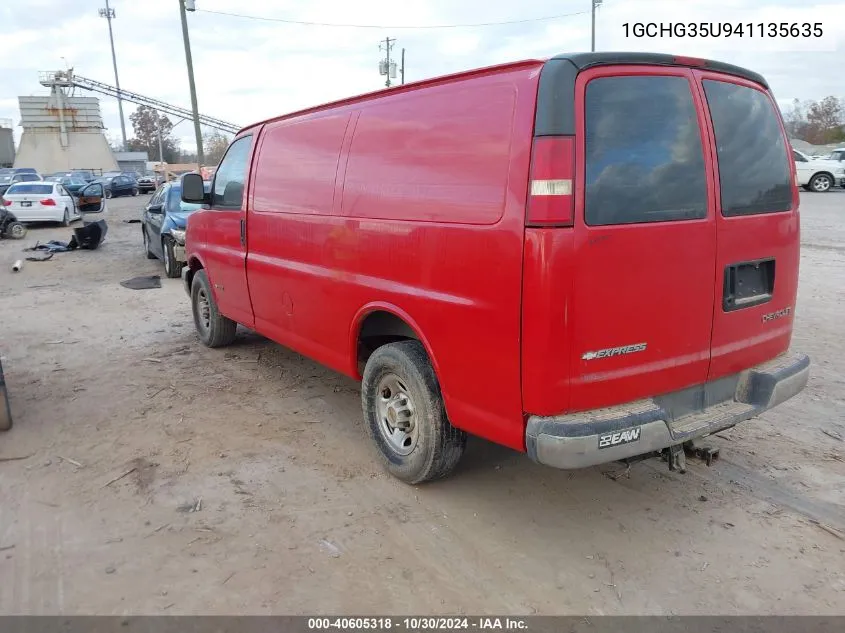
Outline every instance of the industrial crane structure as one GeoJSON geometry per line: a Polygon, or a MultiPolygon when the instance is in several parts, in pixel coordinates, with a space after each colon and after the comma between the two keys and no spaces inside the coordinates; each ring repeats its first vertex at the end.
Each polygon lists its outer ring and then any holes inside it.
{"type": "MultiPolygon", "coordinates": [[[[60,87],[65,88],[78,88],[129,101],[136,104],[150,107],[162,113],[184,119],[193,119],[193,114],[191,110],[170,104],[163,101],[112,86],[99,81],[76,75],[72,69],[56,71],[43,71],[38,74],[41,85],[52,88],[60,87]]],[[[238,132],[242,126],[205,115],[200,114],[198,117],[201,124],[216,129],[233,134],[238,132]]]]}

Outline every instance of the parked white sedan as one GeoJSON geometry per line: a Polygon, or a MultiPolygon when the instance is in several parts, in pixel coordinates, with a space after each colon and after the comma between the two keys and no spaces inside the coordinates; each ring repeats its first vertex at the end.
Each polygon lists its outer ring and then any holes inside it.
{"type": "Polygon", "coordinates": [[[2,196],[5,207],[21,222],[60,222],[65,226],[69,226],[71,222],[81,217],[74,198],[60,183],[37,181],[13,184],[2,196]]]}

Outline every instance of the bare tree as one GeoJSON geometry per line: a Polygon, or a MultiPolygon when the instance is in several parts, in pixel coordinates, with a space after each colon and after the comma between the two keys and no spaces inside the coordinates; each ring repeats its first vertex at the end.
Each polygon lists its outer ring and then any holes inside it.
{"type": "Polygon", "coordinates": [[[216,130],[206,135],[203,139],[204,153],[205,160],[208,165],[216,165],[220,162],[228,147],[230,142],[230,138],[219,131],[216,130]]]}
{"type": "Polygon", "coordinates": [[[828,96],[818,102],[811,103],[807,109],[808,133],[807,141],[816,144],[823,144],[836,142],[845,139],[845,134],[842,129],[845,124],[845,106],[839,98],[832,96],[828,96]]]}

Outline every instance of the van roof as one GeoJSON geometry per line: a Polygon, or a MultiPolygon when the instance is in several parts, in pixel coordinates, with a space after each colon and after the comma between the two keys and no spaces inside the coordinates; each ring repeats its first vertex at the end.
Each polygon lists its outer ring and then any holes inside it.
{"type": "Polygon", "coordinates": [[[574,78],[580,71],[590,67],[605,65],[628,64],[697,67],[742,77],[759,84],[768,89],[768,85],[764,78],[757,73],[735,65],[706,59],[655,53],[627,52],[599,52],[597,53],[564,53],[545,59],[531,59],[483,67],[435,77],[394,87],[382,89],[318,105],[259,121],[242,128],[236,136],[260,125],[317,112],[331,108],[365,102],[389,93],[409,92],[424,86],[448,82],[473,76],[478,76],[506,71],[545,65],[544,71],[554,68],[554,72],[544,72],[544,75],[554,75],[558,86],[561,80],[567,84],[571,82],[574,93],[574,78]]]}
{"type": "Polygon", "coordinates": [[[695,67],[742,77],[759,84],[768,89],[769,87],[763,76],[753,71],[731,64],[707,59],[656,53],[630,52],[599,52],[595,53],[575,53],[555,55],[551,60],[566,60],[571,63],[580,71],[590,67],[604,65],[629,64],[672,66],[695,67]]]}

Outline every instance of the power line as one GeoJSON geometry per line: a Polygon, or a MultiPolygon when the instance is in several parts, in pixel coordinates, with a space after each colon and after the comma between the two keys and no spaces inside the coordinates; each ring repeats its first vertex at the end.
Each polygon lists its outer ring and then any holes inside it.
{"type": "Polygon", "coordinates": [[[563,18],[589,14],[592,11],[585,11],[541,17],[494,22],[454,24],[424,25],[417,26],[411,25],[383,25],[361,24],[328,23],[240,14],[202,9],[196,9],[197,13],[205,13],[245,19],[272,22],[276,22],[294,25],[349,28],[374,29],[396,29],[421,30],[486,27],[519,24],[556,20],[563,18]]]}

